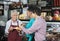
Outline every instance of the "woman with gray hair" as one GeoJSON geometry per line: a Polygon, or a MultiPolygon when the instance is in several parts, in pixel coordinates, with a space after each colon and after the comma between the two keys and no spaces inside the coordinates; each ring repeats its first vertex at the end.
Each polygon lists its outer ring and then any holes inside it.
{"type": "Polygon", "coordinates": [[[13,10],[11,13],[11,18],[8,22],[7,20],[6,26],[5,33],[8,33],[8,41],[22,41],[22,39],[20,35],[19,37],[19,32],[22,30],[19,29],[21,24],[23,23],[19,20],[18,19],[18,15],[16,10],[13,10]]]}

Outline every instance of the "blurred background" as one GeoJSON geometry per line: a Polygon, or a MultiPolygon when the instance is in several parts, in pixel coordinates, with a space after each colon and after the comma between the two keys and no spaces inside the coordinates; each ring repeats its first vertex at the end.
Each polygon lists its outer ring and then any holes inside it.
{"type": "Polygon", "coordinates": [[[41,10],[41,16],[45,18],[43,19],[45,19],[47,23],[46,36],[46,41],[60,41],[60,0],[0,0],[0,40],[3,41],[8,41],[6,39],[8,38],[4,37],[5,33],[5,29],[6,23],[10,18],[10,15],[11,11],[16,10],[18,11],[19,17],[19,21],[20,19],[23,23],[27,24],[28,23],[30,19],[27,15],[26,13],[27,11],[28,5],[31,4],[38,6],[41,10]]]}

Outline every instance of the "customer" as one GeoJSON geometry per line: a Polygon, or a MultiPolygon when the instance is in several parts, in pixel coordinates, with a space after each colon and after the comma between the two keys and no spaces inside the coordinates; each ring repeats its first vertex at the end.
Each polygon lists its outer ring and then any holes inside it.
{"type": "Polygon", "coordinates": [[[40,9],[38,7],[31,5],[28,7],[27,15],[30,17],[35,18],[35,21],[31,27],[32,28],[27,29],[22,26],[19,27],[27,34],[30,34],[35,33],[35,38],[34,36],[35,40],[36,41],[44,41],[45,40],[46,32],[46,23],[44,19],[40,16],[40,9]]]}
{"type": "Polygon", "coordinates": [[[11,18],[6,24],[5,34],[6,33],[8,33],[8,41],[22,41],[21,35],[20,37],[19,35],[20,29],[19,29],[21,24],[23,23],[19,20],[18,19],[18,15],[16,10],[13,10],[11,13],[11,18]]]}
{"type": "MultiPolygon", "coordinates": [[[[35,20],[34,18],[31,18],[28,24],[26,24],[25,28],[28,29],[32,26],[35,20]]],[[[34,33],[32,34],[26,34],[26,36],[28,39],[28,41],[33,41],[33,39],[34,33]]]]}

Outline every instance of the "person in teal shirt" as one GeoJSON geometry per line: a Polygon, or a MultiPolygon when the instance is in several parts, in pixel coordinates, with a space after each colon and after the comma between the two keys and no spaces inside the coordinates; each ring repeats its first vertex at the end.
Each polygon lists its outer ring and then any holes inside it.
{"type": "MultiPolygon", "coordinates": [[[[28,29],[31,27],[35,20],[34,18],[31,18],[28,24],[26,24],[25,28],[28,29]]],[[[28,39],[28,41],[32,41],[33,36],[33,32],[32,34],[26,34],[26,36],[28,39]]]]}

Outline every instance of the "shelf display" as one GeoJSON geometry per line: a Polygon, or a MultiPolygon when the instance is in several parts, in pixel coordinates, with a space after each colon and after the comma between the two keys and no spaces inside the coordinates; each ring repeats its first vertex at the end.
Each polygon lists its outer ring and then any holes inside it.
{"type": "MultiPolygon", "coordinates": [[[[47,6],[48,8],[44,8],[42,12],[45,12],[47,13],[45,18],[47,18],[45,19],[47,21],[47,33],[46,33],[47,41],[59,41],[60,38],[59,38],[60,37],[60,23],[59,23],[60,22],[60,7],[59,6],[60,6],[59,4],[60,4],[60,2],[59,2],[60,0],[51,0],[53,4],[51,5],[48,4],[48,6],[47,6]],[[54,1],[56,2],[54,3],[54,1]],[[47,11],[46,9],[48,9],[47,11]],[[51,10],[49,10],[50,8],[51,10]],[[49,7],[48,6],[49,6],[49,7]],[[45,9],[45,10],[44,9],[45,9]],[[47,20],[46,19],[47,19],[47,20]]],[[[49,1],[49,0],[48,0],[49,1]]]]}
{"type": "Polygon", "coordinates": [[[42,12],[41,15],[46,21],[51,21],[52,19],[51,13],[50,12],[46,13],[48,12],[42,12]]]}
{"type": "MultiPolygon", "coordinates": [[[[48,22],[60,22],[60,16],[58,14],[54,14],[54,16],[50,15],[48,15],[45,17],[43,18],[48,22]]],[[[47,14],[49,14],[48,12],[47,14]]]]}
{"type": "Polygon", "coordinates": [[[42,7],[42,9],[41,9],[41,14],[43,12],[44,14],[42,14],[44,16],[45,13],[47,14],[45,15],[46,16],[45,19],[47,22],[60,22],[60,9],[57,8],[60,8],[60,7],[42,7]],[[44,13],[44,12],[46,12],[44,13]]]}
{"type": "Polygon", "coordinates": [[[29,19],[27,15],[28,14],[21,14],[20,16],[19,14],[19,19],[20,19],[24,20],[29,19]]]}
{"type": "Polygon", "coordinates": [[[13,2],[13,3],[9,5],[9,9],[18,9],[22,8],[22,3],[20,2],[13,2]]]}
{"type": "MultiPolygon", "coordinates": [[[[46,20],[47,24],[47,28],[46,33],[47,41],[58,41],[57,37],[58,39],[58,35],[56,34],[60,34],[60,6],[59,8],[60,4],[60,0],[40,0],[43,1],[47,1],[47,3],[46,7],[41,7],[41,16],[46,20]],[[59,24],[56,24],[57,23],[59,24]]],[[[23,4],[20,2],[11,2],[13,3],[9,4],[9,9],[7,17],[8,15],[8,21],[11,17],[10,18],[11,12],[11,11],[16,10],[18,11],[19,17],[18,16],[19,20],[20,20],[24,23],[26,23],[27,24],[30,20],[29,16],[28,18],[26,11],[28,10],[25,10],[27,6],[27,4],[23,4]]],[[[4,13],[4,5],[2,4],[0,4],[0,16],[2,15],[6,15],[4,13]]],[[[30,0],[28,4],[32,4],[36,5],[36,1],[37,0],[31,0],[31,3],[30,0]]],[[[40,6],[39,2],[37,4],[38,5],[40,6]]],[[[2,25],[1,21],[0,24],[2,25]]],[[[43,3],[42,2],[42,4],[43,4],[43,3]]],[[[40,7],[39,6],[39,8],[40,8],[40,7]]],[[[8,8],[7,7],[7,9],[8,9],[8,8]]]]}
{"type": "Polygon", "coordinates": [[[56,41],[54,40],[59,41],[60,37],[59,39],[60,35],[60,23],[58,22],[50,22],[46,23],[48,24],[46,35],[47,39],[47,41],[56,41]]]}

